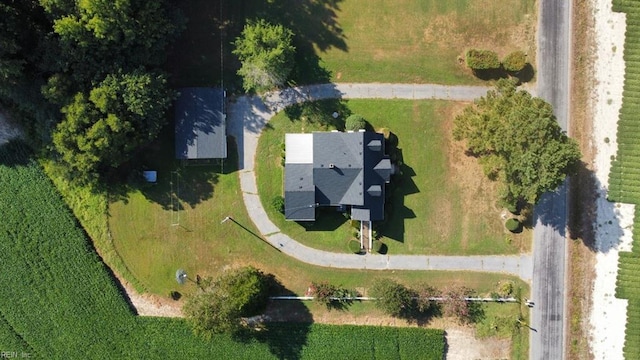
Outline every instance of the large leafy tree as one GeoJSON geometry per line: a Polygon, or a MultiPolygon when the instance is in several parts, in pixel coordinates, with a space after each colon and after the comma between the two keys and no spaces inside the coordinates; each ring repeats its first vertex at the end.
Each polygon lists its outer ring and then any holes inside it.
{"type": "Polygon", "coordinates": [[[183,310],[195,333],[207,338],[216,333],[228,333],[233,334],[244,328],[243,318],[256,315],[263,311],[268,301],[268,294],[271,282],[271,277],[252,267],[246,267],[224,273],[221,277],[202,287],[200,292],[190,297],[185,304],[183,310]]]}
{"type": "Polygon", "coordinates": [[[164,75],[138,71],[130,73],[120,73],[108,76],[86,96],[81,92],[76,94],[72,102],[63,108],[64,118],[58,125],[53,135],[54,146],[62,156],[62,160],[73,170],[69,173],[76,179],[91,182],[98,179],[100,174],[126,161],[134,150],[155,138],[165,122],[165,112],[169,105],[172,93],[167,87],[164,75]]]}
{"type": "Polygon", "coordinates": [[[76,82],[85,83],[102,79],[105,75],[121,69],[130,70],[141,66],[156,67],[163,63],[167,46],[177,35],[181,27],[181,21],[173,18],[167,2],[163,1],[128,0],[102,0],[80,1],[70,4],[66,1],[50,1],[45,1],[53,19],[53,29],[59,42],[59,60],[55,63],[57,71],[71,75],[76,82]]]}
{"type": "MultiPolygon", "coordinates": [[[[53,131],[63,132],[66,128],[68,135],[82,133],[86,128],[94,126],[96,140],[102,132],[97,130],[108,116],[111,130],[126,129],[130,120],[129,111],[137,117],[131,126],[143,134],[155,133],[156,120],[140,120],[140,109],[125,101],[128,95],[119,93],[115,101],[123,101],[117,105],[110,101],[108,110],[97,108],[91,97],[96,88],[107,86],[111,79],[121,73],[148,72],[152,78],[164,62],[168,46],[183,27],[185,21],[169,0],[148,1],[137,0],[8,0],[0,3],[0,104],[22,122],[35,145],[46,144],[51,141],[53,131]],[[151,126],[149,130],[139,125],[145,123],[151,126]],[[56,127],[63,117],[66,123],[56,127]]],[[[84,164],[74,161],[74,168],[96,168],[89,163],[113,163],[112,159],[92,158],[105,153],[95,149],[96,142],[84,142],[85,152],[72,154],[59,144],[72,143],[70,139],[62,140],[58,133],[57,149],[66,160],[87,158],[84,164]]],[[[128,98],[145,98],[145,92],[130,86],[120,90],[133,91],[128,98]]],[[[166,109],[167,98],[154,98],[155,107],[166,109]]],[[[167,91],[157,92],[158,87],[153,86],[147,92],[167,96],[167,91]]],[[[157,116],[151,106],[143,111],[162,120],[164,115],[157,116]]],[[[107,137],[100,142],[112,145],[114,139],[107,137]]],[[[142,144],[136,137],[132,144],[142,144]]]]}
{"type": "Polygon", "coordinates": [[[469,106],[454,121],[453,137],[458,140],[466,140],[468,151],[479,158],[485,172],[489,177],[502,182],[501,197],[506,204],[513,204],[520,201],[535,203],[543,193],[554,190],[562,183],[566,176],[573,172],[580,160],[581,155],[577,144],[565,134],[557,123],[551,105],[539,98],[533,97],[526,91],[517,89],[514,81],[503,79],[497,82],[496,89],[492,90],[469,106]]]}
{"type": "Polygon", "coordinates": [[[293,68],[295,48],[292,44],[293,34],[290,30],[280,25],[273,25],[263,20],[248,23],[244,28],[240,37],[234,42],[235,48],[233,52],[240,60],[242,64],[237,73],[243,78],[243,86],[246,91],[260,91],[269,90],[275,87],[283,85],[286,81],[293,68]]]}

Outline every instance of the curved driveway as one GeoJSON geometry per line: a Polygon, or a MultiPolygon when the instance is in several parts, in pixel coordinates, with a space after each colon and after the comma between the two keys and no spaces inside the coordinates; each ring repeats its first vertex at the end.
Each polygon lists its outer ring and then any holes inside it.
{"type": "Polygon", "coordinates": [[[479,271],[505,273],[517,276],[528,282],[532,276],[532,262],[530,253],[511,256],[453,256],[348,254],[323,251],[311,248],[297,242],[285,234],[269,219],[259,199],[254,169],[257,144],[261,131],[275,113],[292,104],[308,101],[333,98],[426,99],[435,99],[469,101],[484,95],[489,88],[470,86],[450,86],[425,84],[350,84],[345,83],[315,85],[286,89],[270,93],[262,98],[255,96],[241,96],[229,105],[227,122],[230,135],[234,136],[238,144],[241,191],[249,216],[265,240],[284,253],[306,263],[328,267],[352,269],[397,270],[426,270],[479,271]]]}

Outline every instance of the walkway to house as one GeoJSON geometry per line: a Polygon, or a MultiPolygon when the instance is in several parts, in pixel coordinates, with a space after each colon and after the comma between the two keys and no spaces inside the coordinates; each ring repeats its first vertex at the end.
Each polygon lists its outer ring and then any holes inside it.
{"type": "Polygon", "coordinates": [[[274,114],[292,104],[328,98],[430,99],[470,101],[485,94],[491,88],[470,86],[450,86],[427,84],[353,84],[343,83],[315,85],[284,89],[267,94],[263,99],[257,96],[241,96],[229,105],[227,123],[229,134],[236,139],[239,155],[240,182],[244,202],[250,217],[265,240],[284,253],[306,263],[328,267],[352,269],[401,270],[441,270],[498,272],[518,276],[526,281],[530,281],[532,276],[532,261],[531,254],[526,254],[507,256],[454,256],[349,254],[328,252],[310,248],[299,243],[285,234],[269,219],[259,199],[254,168],[256,151],[259,137],[262,130],[274,114]]]}
{"type": "Polygon", "coordinates": [[[361,224],[360,236],[361,246],[365,253],[369,253],[371,251],[370,246],[370,222],[368,221],[362,221],[361,224]]]}

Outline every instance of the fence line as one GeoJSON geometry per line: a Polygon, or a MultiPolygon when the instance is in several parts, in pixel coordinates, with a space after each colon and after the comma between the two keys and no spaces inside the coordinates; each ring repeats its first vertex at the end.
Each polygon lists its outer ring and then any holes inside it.
{"type": "MultiPolygon", "coordinates": [[[[508,298],[495,298],[487,297],[489,298],[473,297],[465,297],[464,300],[472,302],[506,302],[515,303],[520,301],[512,297],[508,298]]],[[[297,300],[308,301],[316,299],[312,296],[272,296],[268,299],[275,300],[297,300]]],[[[371,297],[365,297],[358,296],[354,297],[330,297],[331,300],[362,301],[373,301],[378,299],[371,297]]],[[[448,299],[445,297],[429,297],[428,300],[433,301],[445,301],[448,299]]]]}

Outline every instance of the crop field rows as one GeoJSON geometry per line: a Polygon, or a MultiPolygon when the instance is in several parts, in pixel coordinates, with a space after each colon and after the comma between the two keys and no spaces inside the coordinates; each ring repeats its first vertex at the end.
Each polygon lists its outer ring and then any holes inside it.
{"type": "MultiPolygon", "coordinates": [[[[609,180],[608,198],[613,201],[640,205],[640,119],[638,115],[640,111],[640,0],[613,0],[613,11],[627,13],[627,24],[624,55],[626,69],[623,96],[623,103],[620,113],[617,132],[618,151],[612,165],[609,180]]],[[[629,300],[627,311],[627,319],[623,352],[626,359],[636,359],[640,351],[640,209],[636,209],[634,224],[632,252],[620,252],[619,265],[616,286],[616,297],[629,300]]]]}

